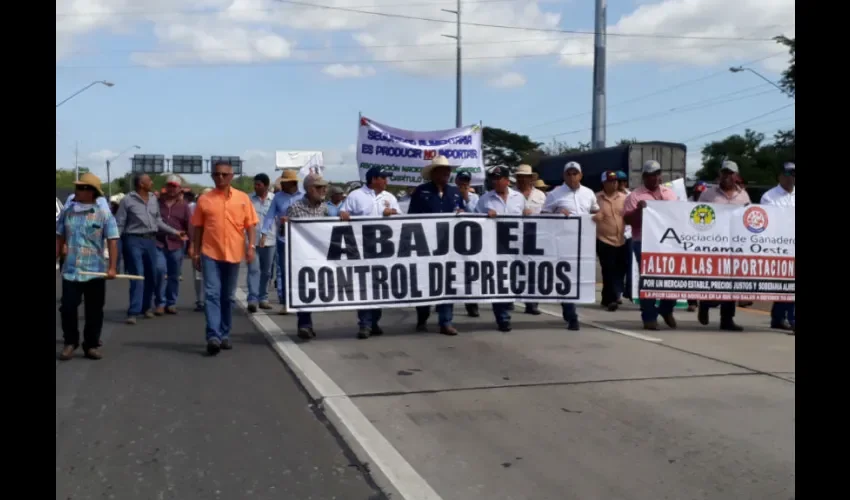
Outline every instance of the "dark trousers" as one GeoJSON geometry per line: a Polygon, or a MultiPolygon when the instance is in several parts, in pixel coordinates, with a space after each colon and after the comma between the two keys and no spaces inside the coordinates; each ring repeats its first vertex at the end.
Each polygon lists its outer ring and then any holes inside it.
{"type": "Polygon", "coordinates": [[[631,238],[629,238],[624,245],[626,249],[626,263],[625,282],[622,296],[629,300],[633,299],[632,294],[633,280],[632,276],[634,264],[633,259],[634,259],[633,252],[633,243],[631,238]]]}
{"type": "Polygon", "coordinates": [[[618,246],[613,246],[597,239],[596,244],[597,255],[601,267],[603,283],[601,305],[606,306],[617,301],[619,297],[623,294],[624,281],[628,257],[627,253],[627,249],[625,245],[618,246]]]}
{"type": "Polygon", "coordinates": [[[80,334],[78,322],[78,309],[84,297],[84,304],[85,324],[83,334],[83,349],[98,348],[103,324],[104,312],[106,280],[99,278],[86,281],[70,281],[62,279],[62,299],[60,310],[64,341],[65,345],[79,346],[80,334]]]}
{"type": "Polygon", "coordinates": [[[729,322],[734,318],[736,311],[737,301],[699,301],[699,308],[711,309],[719,306],[720,312],[721,323],[729,322]]]}

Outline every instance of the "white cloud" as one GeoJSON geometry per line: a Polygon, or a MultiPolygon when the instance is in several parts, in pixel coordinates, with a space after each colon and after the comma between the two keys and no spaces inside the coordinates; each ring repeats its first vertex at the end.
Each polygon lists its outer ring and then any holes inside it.
{"type": "Polygon", "coordinates": [[[524,86],[526,83],[526,78],[521,74],[514,72],[507,72],[489,81],[490,85],[497,88],[516,88],[524,86]]]}
{"type": "MultiPolygon", "coordinates": [[[[783,47],[772,41],[762,42],[636,37],[622,37],[613,35],[619,33],[670,35],[697,37],[750,38],[770,38],[779,34],[794,36],[795,0],[664,0],[650,3],[646,2],[608,27],[607,48],[607,61],[609,65],[630,62],[653,62],[674,64],[705,65],[759,58],[784,51],[783,47]]],[[[593,66],[593,36],[587,36],[565,42],[561,51],[561,63],[570,66],[593,66]]],[[[764,60],[764,65],[770,69],[784,69],[788,64],[782,57],[764,60]]]]}
{"type": "Polygon", "coordinates": [[[87,157],[91,162],[105,163],[106,160],[113,158],[118,155],[118,152],[115,152],[108,149],[104,149],[95,151],[88,154],[87,157]]]}
{"type": "Polygon", "coordinates": [[[332,64],[323,68],[322,72],[331,77],[339,79],[346,78],[360,78],[372,76],[375,74],[375,69],[370,66],[336,64],[332,64]]]}

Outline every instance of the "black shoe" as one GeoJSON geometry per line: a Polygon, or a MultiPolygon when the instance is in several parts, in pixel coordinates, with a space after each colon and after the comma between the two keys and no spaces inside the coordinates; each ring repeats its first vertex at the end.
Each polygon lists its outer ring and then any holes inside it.
{"type": "Polygon", "coordinates": [[[220,344],[220,348],[223,350],[232,350],[233,346],[230,340],[228,339],[223,339],[220,344]]]}
{"type": "Polygon", "coordinates": [[[376,324],[371,327],[370,332],[371,336],[379,336],[384,334],[383,330],[376,324]]]}
{"type": "Polygon", "coordinates": [[[617,302],[613,302],[607,305],[607,310],[611,312],[617,311],[619,307],[619,305],[617,302]]]}
{"type": "Polygon", "coordinates": [[[567,329],[571,331],[578,331],[580,330],[580,326],[578,321],[576,320],[572,320],[574,321],[569,321],[567,325],[567,329]]]}
{"type": "Polygon", "coordinates": [[[359,329],[357,336],[358,339],[367,339],[370,337],[371,333],[370,329],[365,327],[359,329]]]}
{"type": "Polygon", "coordinates": [[[311,331],[313,329],[309,328],[299,328],[297,334],[298,337],[305,340],[311,339],[314,335],[311,331]]]}
{"type": "Polygon", "coordinates": [[[697,316],[698,322],[702,325],[709,325],[709,309],[701,305],[698,306],[697,316]]]}
{"type": "Polygon", "coordinates": [[[206,350],[208,354],[212,356],[218,355],[221,349],[221,345],[219,341],[215,340],[211,340],[207,342],[206,350]]]}
{"type": "Polygon", "coordinates": [[[502,323],[498,325],[498,330],[502,332],[508,332],[512,331],[512,327],[509,321],[505,323],[502,323]]]}
{"type": "Polygon", "coordinates": [[[428,329],[426,323],[417,323],[416,328],[415,326],[415,331],[421,333],[427,333],[428,329]]]}
{"type": "Polygon", "coordinates": [[[258,307],[257,305],[252,303],[253,304],[248,304],[247,309],[248,312],[251,313],[256,313],[258,309],[258,307]]]}
{"type": "Polygon", "coordinates": [[[744,328],[733,321],[721,321],[720,330],[726,331],[739,332],[743,332],[744,328]]]}
{"type": "Polygon", "coordinates": [[[479,309],[477,305],[466,305],[466,309],[468,317],[478,317],[480,316],[479,309]]]}
{"type": "Polygon", "coordinates": [[[195,309],[194,307],[194,312],[204,312],[205,310],[204,304],[196,304],[195,309]]]}
{"type": "Polygon", "coordinates": [[[541,311],[536,307],[526,307],[525,312],[526,314],[535,315],[540,315],[541,311]]]}

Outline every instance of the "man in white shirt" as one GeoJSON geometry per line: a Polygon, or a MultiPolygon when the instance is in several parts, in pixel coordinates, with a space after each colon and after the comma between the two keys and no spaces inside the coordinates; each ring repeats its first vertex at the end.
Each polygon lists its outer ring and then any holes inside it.
{"type": "MultiPolygon", "coordinates": [[[[459,190],[463,199],[464,209],[465,212],[474,213],[480,198],[471,186],[471,175],[467,172],[459,172],[455,178],[455,183],[459,190]]],[[[468,316],[473,317],[479,317],[480,313],[478,304],[472,303],[466,303],[465,306],[468,316]]]]}
{"type": "MultiPolygon", "coordinates": [[[[536,215],[541,213],[541,210],[546,200],[546,193],[534,187],[534,173],[530,165],[523,164],[518,167],[514,174],[516,179],[517,189],[525,198],[525,207],[522,215],[536,215]]],[[[538,315],[542,314],[537,303],[525,303],[525,314],[538,315]]]]}
{"type": "MultiPolygon", "coordinates": [[[[522,215],[525,208],[526,198],[517,191],[510,189],[510,171],[504,167],[494,167],[488,173],[492,189],[481,196],[476,207],[477,213],[484,213],[491,217],[496,217],[500,215],[522,215]]],[[[510,307],[511,303],[493,303],[492,306],[498,329],[503,332],[508,332],[512,330],[511,324],[510,307]]]]}
{"type": "MultiPolygon", "coordinates": [[[[570,161],[564,166],[564,184],[556,188],[549,193],[542,208],[542,213],[561,213],[567,216],[577,216],[598,213],[600,209],[594,192],[585,186],[581,185],[582,171],[579,163],[570,161]]],[[[567,324],[567,330],[577,331],[580,329],[576,307],[575,303],[563,302],[562,307],[562,315],[567,324]]]]}
{"type": "MultiPolygon", "coordinates": [[[[387,190],[388,178],[392,176],[391,172],[383,170],[379,167],[373,167],[366,172],[366,185],[350,192],[343,202],[339,214],[340,220],[350,220],[350,216],[375,217],[386,217],[400,214],[401,210],[395,196],[387,190]]],[[[359,329],[357,337],[365,340],[371,336],[380,336],[383,332],[378,323],[382,315],[382,309],[362,309],[357,311],[359,329]]]]}
{"type": "MultiPolygon", "coordinates": [[[[795,208],[795,163],[786,163],[779,177],[779,184],[775,187],[765,193],[760,200],[761,204],[795,208]]],[[[790,331],[790,334],[795,334],[796,330],[795,313],[795,302],[775,302],[772,307],[771,314],[771,328],[786,330],[790,331]]]]}

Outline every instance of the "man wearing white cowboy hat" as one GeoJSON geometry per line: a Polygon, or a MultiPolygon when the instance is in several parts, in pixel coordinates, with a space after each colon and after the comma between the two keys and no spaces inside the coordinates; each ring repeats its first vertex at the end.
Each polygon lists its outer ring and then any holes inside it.
{"type": "Polygon", "coordinates": [[[81,273],[105,273],[105,279],[113,279],[117,273],[117,242],[120,235],[116,221],[109,209],[99,205],[96,200],[103,197],[100,178],[87,172],[75,184],[75,202],[61,214],[56,231],[56,253],[57,259],[67,243],[68,254],[62,272],[62,303],[60,310],[64,340],[64,347],[58,359],[70,360],[79,345],[78,307],[84,298],[85,322],[82,345],[85,356],[91,359],[102,359],[98,350],[103,322],[106,287],[104,278],[81,273]],[[108,265],[103,257],[105,241],[109,249],[108,265]]]}
{"type": "MultiPolygon", "coordinates": [[[[523,211],[523,215],[536,215],[541,213],[541,210],[546,200],[546,194],[533,185],[534,173],[531,166],[526,164],[521,164],[514,173],[516,180],[516,190],[522,194],[525,198],[525,206],[523,211]]],[[[525,303],[525,314],[540,315],[541,313],[537,303],[525,303]]]]}
{"type": "MultiPolygon", "coordinates": [[[[455,213],[464,210],[464,201],[459,189],[449,183],[453,167],[445,156],[440,155],[434,158],[431,163],[424,168],[422,172],[423,179],[430,180],[416,188],[411,195],[408,214],[455,213]]],[[[439,330],[441,334],[452,336],[457,335],[457,330],[452,326],[453,316],[453,304],[442,304],[434,306],[438,316],[439,330]]],[[[430,315],[430,306],[418,306],[417,311],[417,331],[423,332],[427,331],[427,321],[430,315]]]]}
{"type": "Polygon", "coordinates": [[[279,180],[280,191],[276,193],[268,210],[263,220],[261,231],[262,235],[258,246],[262,248],[267,245],[274,245],[276,236],[277,276],[276,282],[279,301],[281,305],[281,314],[287,314],[285,303],[284,263],[285,249],[285,232],[282,227],[287,221],[286,212],[290,205],[303,197],[304,193],[298,191],[298,183],[297,172],[293,170],[284,170],[279,180]]]}

